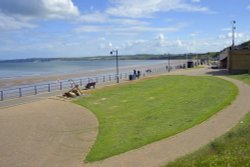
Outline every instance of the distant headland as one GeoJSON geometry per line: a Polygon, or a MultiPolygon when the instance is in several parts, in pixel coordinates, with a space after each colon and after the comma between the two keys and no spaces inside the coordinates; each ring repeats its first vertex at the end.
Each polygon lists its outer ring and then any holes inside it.
{"type": "MultiPolygon", "coordinates": [[[[173,59],[186,59],[188,56],[188,59],[204,59],[217,57],[216,56],[220,53],[216,52],[209,52],[207,53],[197,53],[177,54],[146,54],[126,55],[119,55],[119,59],[122,60],[166,60],[170,58],[173,59]]],[[[85,61],[104,60],[111,60],[115,59],[115,56],[95,56],[93,57],[68,57],[48,58],[32,58],[22,59],[4,60],[0,60],[0,63],[5,63],[10,62],[8,63],[29,62],[39,62],[58,61],[85,61]]]]}

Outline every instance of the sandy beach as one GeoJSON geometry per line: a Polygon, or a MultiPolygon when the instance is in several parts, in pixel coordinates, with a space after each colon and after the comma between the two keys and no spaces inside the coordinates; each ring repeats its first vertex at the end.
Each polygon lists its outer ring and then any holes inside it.
{"type": "MultiPolygon", "coordinates": [[[[48,75],[40,76],[26,77],[7,79],[0,79],[0,89],[6,89],[12,87],[27,85],[29,85],[37,83],[48,82],[55,82],[59,80],[65,80],[69,79],[78,78],[92,77],[100,75],[109,74],[114,74],[116,73],[116,69],[114,68],[110,68],[108,69],[100,70],[90,71],[68,74],[60,74],[48,75]]],[[[167,63],[167,60],[166,62],[159,64],[147,66],[135,66],[125,67],[119,68],[120,73],[129,72],[133,73],[132,72],[134,69],[144,71],[142,70],[158,68],[162,68],[166,67],[167,63]]]]}

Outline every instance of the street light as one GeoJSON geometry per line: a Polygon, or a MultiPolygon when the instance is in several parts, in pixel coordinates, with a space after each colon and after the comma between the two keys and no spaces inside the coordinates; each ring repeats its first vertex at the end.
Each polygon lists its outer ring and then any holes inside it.
{"type": "Polygon", "coordinates": [[[170,64],[170,54],[168,54],[168,71],[169,73],[171,69],[170,64]]]}
{"type": "Polygon", "coordinates": [[[234,19],[232,22],[232,49],[234,47],[235,43],[235,35],[236,25],[235,27],[236,22],[234,19]]]}
{"type": "Polygon", "coordinates": [[[115,53],[116,59],[116,78],[118,84],[119,82],[119,71],[118,58],[118,50],[112,50],[110,53],[111,55],[115,53]]]}
{"type": "Polygon", "coordinates": [[[186,67],[185,68],[189,67],[188,66],[188,58],[189,60],[188,55],[190,53],[187,53],[186,56],[186,67]]]}

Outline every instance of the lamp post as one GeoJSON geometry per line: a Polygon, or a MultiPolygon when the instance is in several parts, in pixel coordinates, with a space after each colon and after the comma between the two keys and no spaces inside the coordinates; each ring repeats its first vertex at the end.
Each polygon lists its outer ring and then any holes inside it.
{"type": "Polygon", "coordinates": [[[168,54],[168,71],[169,73],[171,69],[170,64],[170,54],[168,54]]]}
{"type": "Polygon", "coordinates": [[[116,59],[116,80],[118,84],[119,82],[119,70],[118,57],[118,50],[112,50],[110,53],[111,55],[115,53],[116,59]]]}
{"type": "Polygon", "coordinates": [[[232,49],[234,47],[235,43],[235,35],[236,25],[235,27],[236,22],[234,19],[232,22],[232,49]]]}
{"type": "Polygon", "coordinates": [[[186,67],[185,68],[189,67],[188,66],[188,54],[190,53],[186,54],[186,67]]]}

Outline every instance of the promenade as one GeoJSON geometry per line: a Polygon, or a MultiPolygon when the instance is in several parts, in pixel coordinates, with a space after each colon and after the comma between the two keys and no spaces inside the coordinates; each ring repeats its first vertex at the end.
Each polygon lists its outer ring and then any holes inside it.
{"type": "Polygon", "coordinates": [[[0,166],[7,167],[69,167],[71,166],[78,167],[82,166],[84,157],[95,140],[98,130],[98,123],[94,115],[85,109],[79,106],[66,101],[62,101],[55,99],[44,98],[43,100],[28,103],[6,108],[0,109],[0,149],[1,147],[0,156],[0,166]]]}
{"type": "MultiPolygon", "coordinates": [[[[218,76],[224,79],[233,82],[239,89],[239,93],[235,101],[230,105],[203,123],[176,135],[131,151],[97,162],[85,164],[83,161],[92,144],[94,143],[98,132],[98,122],[94,115],[89,111],[68,101],[57,98],[53,95],[44,95],[35,99],[15,99],[18,101],[5,102],[0,111],[0,145],[1,149],[0,154],[0,166],[23,167],[81,167],[85,166],[90,167],[98,166],[105,167],[129,167],[146,167],[157,167],[165,164],[181,156],[194,151],[207,144],[212,140],[222,135],[235,126],[244,115],[250,111],[250,105],[249,101],[250,91],[250,86],[239,81],[222,76],[218,76]]],[[[168,73],[166,75],[210,75],[219,74],[214,70],[203,68],[201,69],[181,70],[168,73]]]]}

